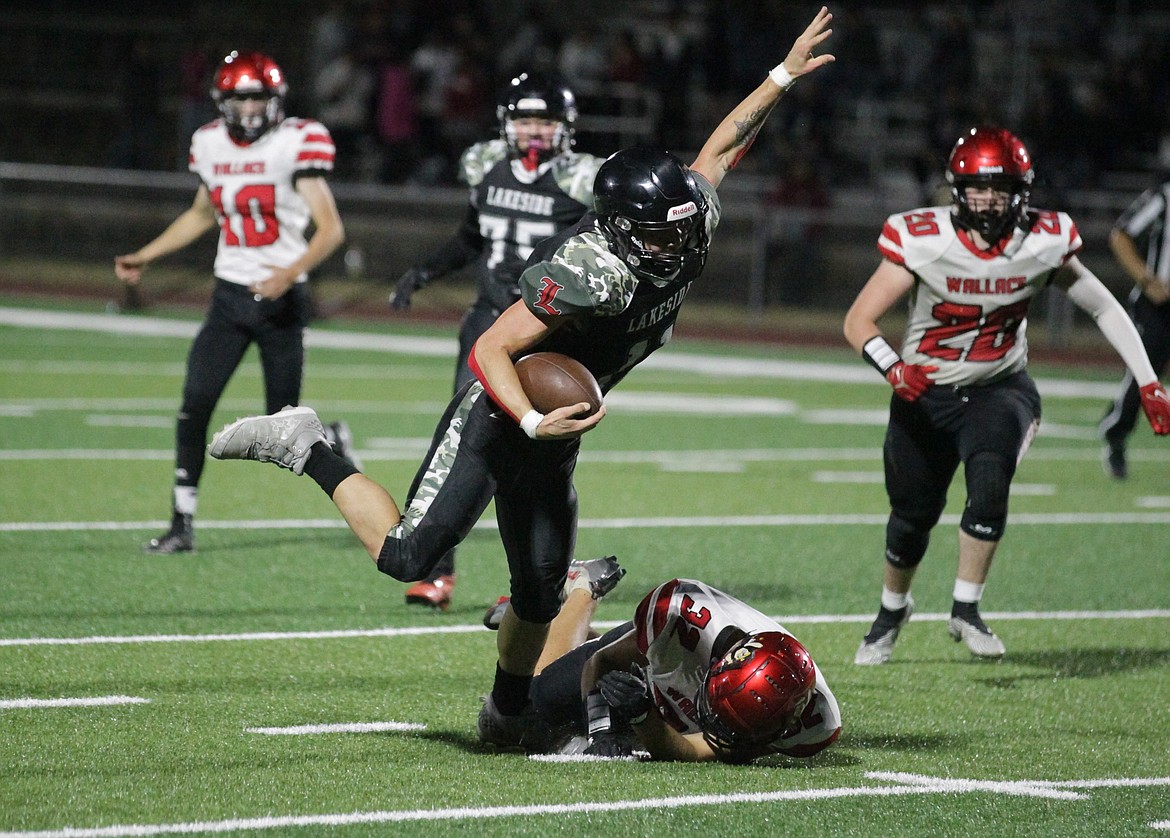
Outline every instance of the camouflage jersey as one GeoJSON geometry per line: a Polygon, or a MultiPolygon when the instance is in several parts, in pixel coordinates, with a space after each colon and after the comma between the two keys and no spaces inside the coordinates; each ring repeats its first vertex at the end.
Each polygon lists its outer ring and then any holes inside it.
{"type": "MultiPolygon", "coordinates": [[[[598,226],[596,215],[590,212],[574,228],[540,244],[520,278],[520,290],[526,306],[539,317],[564,316],[572,319],[538,344],[532,351],[555,351],[577,359],[592,372],[604,393],[616,385],[632,368],[670,340],[678,312],[692,283],[659,286],[635,276],[629,266],[612,253],[598,226]]],[[[714,186],[697,174],[695,178],[709,205],[706,222],[709,237],[720,220],[721,207],[714,186]]]]}
{"type": "Polygon", "coordinates": [[[480,254],[477,276],[477,296],[502,312],[519,298],[516,281],[536,243],[563,230],[580,219],[593,205],[593,185],[596,173],[603,160],[588,154],[568,153],[560,155],[539,167],[531,180],[518,162],[510,162],[504,141],[499,139],[473,145],[464,152],[460,162],[460,177],[471,187],[470,203],[478,218],[478,227],[484,246],[480,254]]]}

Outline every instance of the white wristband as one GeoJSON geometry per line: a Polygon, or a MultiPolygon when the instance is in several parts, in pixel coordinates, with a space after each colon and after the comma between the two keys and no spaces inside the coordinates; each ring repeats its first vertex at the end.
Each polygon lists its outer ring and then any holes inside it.
{"type": "Polygon", "coordinates": [[[782,63],[772,69],[769,73],[769,78],[783,90],[789,89],[796,80],[785,67],[782,63]]]}
{"type": "Polygon", "coordinates": [[[882,336],[878,335],[869,339],[863,346],[862,353],[863,359],[884,375],[891,368],[901,360],[900,356],[882,336]]]}
{"type": "Polygon", "coordinates": [[[536,429],[546,416],[534,409],[528,411],[520,421],[519,426],[529,438],[536,439],[536,429]]]}

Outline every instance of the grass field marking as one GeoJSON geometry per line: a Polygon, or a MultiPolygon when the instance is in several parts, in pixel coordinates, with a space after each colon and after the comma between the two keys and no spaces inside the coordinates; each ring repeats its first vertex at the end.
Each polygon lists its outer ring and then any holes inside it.
{"type": "Polygon", "coordinates": [[[0,710],[11,709],[31,709],[65,707],[107,706],[114,705],[141,704],[150,703],[151,699],[122,695],[106,696],[46,699],[23,698],[19,699],[0,700],[0,710]]]}
{"type": "Polygon", "coordinates": [[[267,735],[311,735],[341,733],[356,733],[421,731],[427,729],[427,725],[421,723],[399,722],[367,722],[363,723],[342,723],[303,725],[286,727],[247,727],[244,732],[267,735]]]}
{"type": "MultiPolygon", "coordinates": [[[[733,527],[854,526],[874,526],[886,524],[888,517],[885,513],[868,514],[830,514],[606,518],[584,518],[577,525],[583,529],[722,528],[733,527]]],[[[1170,510],[1163,512],[1080,513],[1017,513],[1012,520],[1013,525],[1154,525],[1170,524],[1170,510]]],[[[160,520],[134,522],[116,521],[94,522],[0,522],[0,533],[107,531],[148,531],[170,523],[160,520]]],[[[249,530],[278,529],[347,529],[345,522],[337,519],[263,519],[259,520],[200,520],[200,529],[249,530]]],[[[475,530],[496,530],[495,520],[482,520],[475,525],[475,530]]],[[[945,515],[939,520],[942,525],[957,525],[961,518],[957,515],[945,515]]]]}
{"type": "MultiPolygon", "coordinates": [[[[894,772],[867,772],[866,777],[897,783],[889,786],[868,786],[765,792],[750,792],[650,798],[636,800],[421,810],[355,812],[334,814],[273,816],[212,821],[160,824],[128,824],[91,828],[68,827],[60,830],[0,833],[0,838],[122,838],[128,836],[256,831],[293,827],[336,826],[433,821],[465,821],[512,817],[534,817],[686,807],[811,801],[861,797],[891,797],[908,795],[986,793],[1063,800],[1078,800],[1087,797],[1076,792],[1059,790],[1044,781],[987,781],[934,778],[894,772]]],[[[1136,778],[1127,782],[1134,786],[1165,785],[1170,778],[1136,778]]]]}
{"type": "MultiPolygon", "coordinates": [[[[644,368],[721,378],[734,377],[799,380],[871,385],[875,387],[888,387],[886,383],[859,360],[841,363],[716,356],[665,349],[642,362],[644,368]]],[[[184,321],[136,315],[131,317],[117,315],[62,312],[0,306],[0,325],[47,329],[95,331],[112,334],[192,338],[199,327],[199,321],[184,321]]],[[[397,353],[433,357],[456,357],[456,339],[402,336],[380,333],[332,331],[313,327],[306,332],[306,346],[311,347],[397,353]]],[[[1036,382],[1042,397],[1056,397],[1113,399],[1116,389],[1116,382],[1070,380],[1038,378],[1036,382]]]]}
{"type": "Polygon", "coordinates": [[[1149,822],[1148,826],[1153,829],[1166,831],[1170,831],[1170,820],[1166,820],[1162,821],[1149,822]]]}
{"type": "Polygon", "coordinates": [[[1042,782],[1026,781],[994,781],[932,777],[900,772],[866,772],[866,778],[929,788],[934,791],[967,792],[980,791],[1019,796],[1030,796],[1062,800],[1074,800],[1083,799],[1088,796],[1074,791],[1066,791],[1053,788],[1042,782]]]}
{"type": "MultiPolygon", "coordinates": [[[[187,643],[376,638],[476,633],[486,631],[479,623],[444,626],[420,626],[318,631],[254,632],[230,634],[224,633],[200,635],[149,635],[60,637],[0,638],[0,647],[106,645],[126,645],[160,643],[187,643]]],[[[986,612],[982,614],[987,619],[1008,621],[1015,620],[1054,621],[1170,619],[1170,609],[1140,609],[1119,611],[1062,611],[986,612]]],[[[783,624],[867,624],[872,622],[872,612],[859,615],[777,615],[773,619],[783,624]]],[[[950,619],[949,612],[915,612],[913,622],[942,622],[950,619]]],[[[594,627],[608,629],[620,625],[624,621],[594,621],[594,627]]]]}
{"type": "Polygon", "coordinates": [[[311,640],[408,636],[422,636],[436,634],[458,634],[486,631],[481,624],[447,626],[422,626],[370,629],[276,632],[254,632],[230,634],[184,635],[146,635],[69,637],[0,638],[0,646],[59,646],[170,643],[237,642],[283,640],[311,640]]]}

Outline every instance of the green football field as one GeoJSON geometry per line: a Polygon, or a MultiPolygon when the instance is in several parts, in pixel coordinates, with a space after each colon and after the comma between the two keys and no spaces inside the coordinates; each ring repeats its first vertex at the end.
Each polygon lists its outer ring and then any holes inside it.
{"type": "MultiPolygon", "coordinates": [[[[140,550],[169,517],[173,422],[194,320],[24,308],[0,302],[0,836],[285,835],[552,835],[1153,836],[1170,834],[1170,444],[1141,426],[1131,442],[1131,477],[1121,484],[1103,476],[1094,426],[1121,373],[1116,368],[1034,366],[1044,399],[1045,425],[1015,479],[1009,525],[984,598],[984,615],[1009,648],[999,663],[976,662],[946,634],[962,488],[958,482],[915,585],[918,609],[887,667],[855,668],[852,656],[878,604],[886,504],[879,471],[888,386],[846,349],[800,350],[676,340],[611,393],[608,418],[586,438],[576,477],[582,505],[578,558],[617,554],[629,573],[597,611],[602,627],[627,619],[646,590],[676,575],[702,579],[777,617],[808,646],[840,701],[844,727],[838,744],[809,761],[777,757],[748,766],[538,760],[479,746],[474,721],[495,669],[495,636],[479,624],[484,608],[506,591],[505,565],[490,511],[460,550],[455,603],[443,614],[404,605],[402,584],[380,574],[314,482],[264,464],[210,461],[201,487],[196,554],[153,558],[140,550]]],[[[450,330],[352,323],[312,331],[304,402],[351,425],[367,472],[401,499],[449,393],[455,344],[450,330]]],[[[259,364],[249,355],[220,405],[216,425],[261,408],[259,364]]]]}

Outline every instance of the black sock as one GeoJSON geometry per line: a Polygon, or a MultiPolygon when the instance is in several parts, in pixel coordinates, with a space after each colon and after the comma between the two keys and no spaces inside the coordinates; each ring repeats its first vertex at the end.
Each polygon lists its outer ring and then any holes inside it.
{"type": "Polygon", "coordinates": [[[952,607],[951,616],[965,618],[978,617],[979,612],[978,603],[964,602],[953,600],[952,607]]]}
{"type": "Polygon", "coordinates": [[[528,694],[533,677],[516,675],[503,671],[497,662],[494,686],[492,692],[492,698],[497,709],[504,715],[515,716],[521,714],[528,702],[528,694]]]}
{"type": "Polygon", "coordinates": [[[321,441],[314,444],[311,449],[311,453],[305,465],[304,473],[309,476],[332,498],[337,486],[348,477],[359,472],[349,461],[335,454],[327,442],[321,441]]]}

